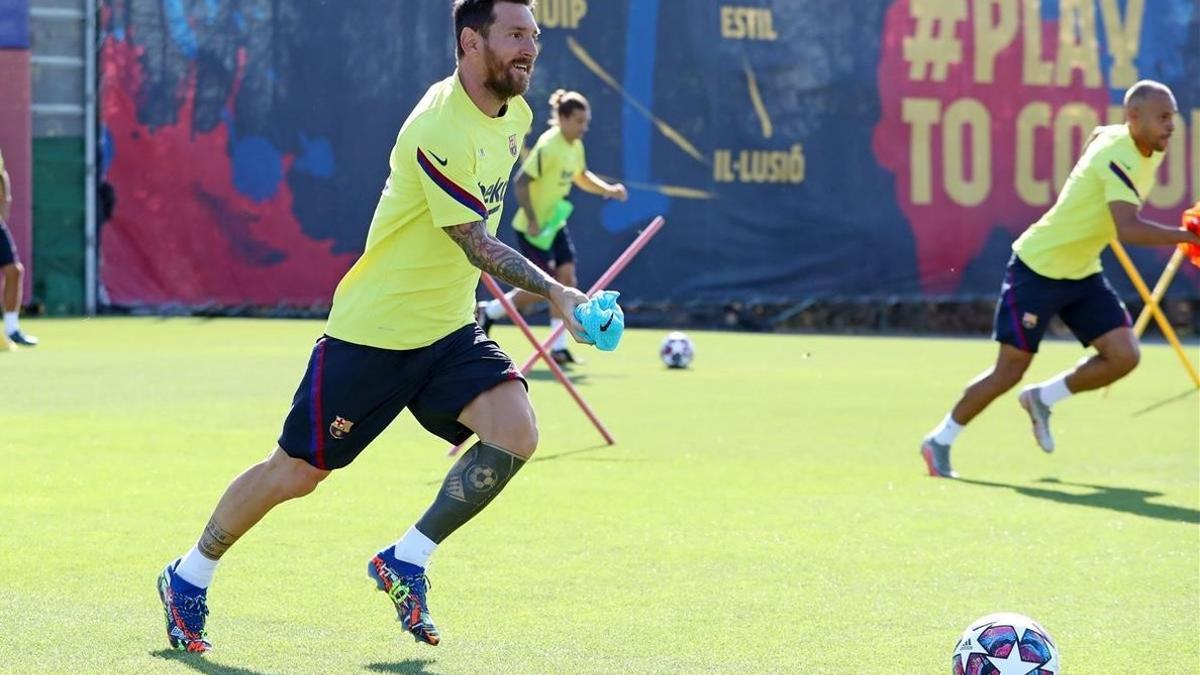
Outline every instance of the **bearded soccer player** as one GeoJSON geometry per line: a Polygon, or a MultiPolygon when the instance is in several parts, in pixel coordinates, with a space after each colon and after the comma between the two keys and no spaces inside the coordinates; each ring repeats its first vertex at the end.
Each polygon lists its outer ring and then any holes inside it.
{"type": "Polygon", "coordinates": [[[1163,84],[1147,80],[1136,83],[1124,95],[1125,124],[1096,128],[1052,208],[1013,243],[1013,255],[1009,263],[994,317],[994,337],[1000,344],[996,365],[973,380],[945,419],[922,441],[921,452],[931,476],[954,478],[949,449],[963,428],[995,399],[1016,386],[1033,360],[1049,321],[1058,314],[1082,344],[1096,352],[1071,369],[1021,391],[1018,400],[1030,418],[1036,442],[1047,454],[1055,449],[1049,423],[1052,407],[1072,395],[1106,386],[1132,372],[1141,357],[1128,313],[1101,270],[1100,254],[1115,235],[1124,243],[1148,246],[1200,243],[1200,237],[1186,230],[1163,226],[1141,218],[1139,211],[1155,181],[1155,175],[1172,135],[1177,108],[1173,93],[1163,84]]]}
{"type": "Polygon", "coordinates": [[[521,96],[528,88],[537,52],[538,29],[528,0],[457,0],[453,6],[459,66],[454,75],[432,86],[402,126],[390,158],[390,173],[369,230],[365,251],[338,286],[324,336],[317,341],[275,449],[269,457],[237,476],[224,493],[196,546],[164,569],[158,581],[170,644],[176,649],[202,653],[212,647],[206,636],[207,592],[221,555],[277,504],[309,494],[333,471],[347,466],[406,406],[427,430],[455,444],[475,433],[481,439],[455,463],[425,514],[394,544],[377,553],[368,563],[368,575],[392,601],[404,628],[419,641],[438,645],[439,633],[430,617],[425,570],[430,556],[447,537],[486,507],[533,454],[539,436],[524,380],[510,359],[474,323],[475,293],[481,269],[510,284],[545,297],[566,318],[572,335],[586,343],[573,310],[588,299],[577,290],[560,284],[495,237],[506,184],[533,115],[521,96]]]}

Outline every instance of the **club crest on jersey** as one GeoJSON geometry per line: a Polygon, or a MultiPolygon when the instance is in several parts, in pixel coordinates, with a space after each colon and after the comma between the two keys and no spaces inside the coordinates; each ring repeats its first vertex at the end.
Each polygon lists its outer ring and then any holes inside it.
{"type": "Polygon", "coordinates": [[[517,134],[509,135],[509,144],[510,152],[513,157],[517,157],[519,152],[517,141],[517,134]]]}
{"type": "Polygon", "coordinates": [[[340,439],[344,438],[351,433],[354,423],[338,415],[329,427],[329,432],[332,437],[336,439],[340,439]]]}
{"type": "Polygon", "coordinates": [[[1028,312],[1023,315],[1022,324],[1026,329],[1034,329],[1038,323],[1038,316],[1028,312]]]}

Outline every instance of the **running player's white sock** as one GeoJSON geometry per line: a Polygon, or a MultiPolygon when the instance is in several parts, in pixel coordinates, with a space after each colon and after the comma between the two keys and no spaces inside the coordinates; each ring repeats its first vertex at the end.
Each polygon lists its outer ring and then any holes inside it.
{"type": "MultiPolygon", "coordinates": [[[[568,348],[567,335],[567,331],[564,330],[562,334],[557,338],[551,348],[552,351],[564,350],[568,348]]],[[[563,324],[562,319],[556,318],[552,318],[550,321],[550,326],[552,331],[556,329],[563,324]]]]}
{"type": "Polygon", "coordinates": [[[933,440],[938,443],[944,445],[951,445],[956,439],[959,433],[963,430],[963,426],[954,421],[951,414],[947,414],[943,421],[932,431],[933,440]]]}
{"type": "Polygon", "coordinates": [[[489,302],[485,308],[485,313],[487,317],[493,320],[497,320],[504,317],[506,313],[501,303],[498,299],[494,299],[489,302]]]}
{"type": "Polygon", "coordinates": [[[439,546],[413,526],[405,534],[394,546],[394,555],[398,560],[410,563],[422,568],[427,567],[428,560],[439,546]]]}
{"type": "Polygon", "coordinates": [[[1037,385],[1038,389],[1038,395],[1043,404],[1049,407],[1062,400],[1069,397],[1073,394],[1069,389],[1066,383],[1067,373],[1063,373],[1056,376],[1052,379],[1037,385]]]}
{"type": "Polygon", "coordinates": [[[189,583],[199,588],[204,589],[209,587],[212,581],[219,561],[210,559],[205,556],[194,546],[182,559],[174,572],[189,583]]]}
{"type": "Polygon", "coordinates": [[[18,312],[9,312],[3,312],[4,328],[6,334],[10,334],[19,330],[19,316],[18,312]]]}

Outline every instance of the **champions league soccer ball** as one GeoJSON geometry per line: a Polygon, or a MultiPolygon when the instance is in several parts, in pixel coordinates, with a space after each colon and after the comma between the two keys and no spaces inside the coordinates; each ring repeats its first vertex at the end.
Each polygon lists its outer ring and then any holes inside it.
{"type": "Polygon", "coordinates": [[[660,356],[665,365],[671,368],[680,369],[688,367],[694,358],[694,347],[692,341],[684,333],[676,331],[668,334],[661,344],[660,356]]]}
{"type": "Polygon", "coordinates": [[[1060,669],[1058,651],[1048,633],[1033,619],[1014,613],[998,613],[983,617],[971,623],[959,639],[952,656],[952,675],[1059,675],[1060,669]]]}

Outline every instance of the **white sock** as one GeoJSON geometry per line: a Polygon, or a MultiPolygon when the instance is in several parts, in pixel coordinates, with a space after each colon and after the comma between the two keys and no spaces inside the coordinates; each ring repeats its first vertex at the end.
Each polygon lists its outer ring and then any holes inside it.
{"type": "Polygon", "coordinates": [[[964,427],[953,420],[952,415],[948,414],[935,430],[931,433],[935,442],[944,445],[951,445],[955,440],[964,427]]]}
{"type": "Polygon", "coordinates": [[[1038,395],[1044,405],[1049,407],[1060,401],[1069,397],[1073,394],[1069,389],[1066,383],[1066,373],[1058,375],[1054,378],[1038,385],[1039,390],[1038,395]]]}
{"type": "Polygon", "coordinates": [[[5,333],[10,334],[19,330],[19,316],[18,312],[9,312],[5,311],[3,315],[5,333]]]}
{"type": "Polygon", "coordinates": [[[194,546],[182,559],[174,572],[189,583],[199,588],[208,588],[212,581],[219,561],[210,559],[205,556],[194,546]]]}
{"type": "Polygon", "coordinates": [[[487,317],[493,320],[497,320],[503,318],[506,313],[502,304],[498,299],[493,299],[485,306],[485,313],[487,317]]]}
{"type": "Polygon", "coordinates": [[[397,559],[406,562],[425,568],[431,555],[436,551],[438,545],[418,530],[413,525],[394,546],[394,554],[397,559]]]}
{"type": "MultiPolygon", "coordinates": [[[[567,331],[564,330],[562,334],[557,338],[551,348],[552,351],[564,350],[568,348],[567,335],[567,331]]],[[[558,318],[552,318],[550,321],[550,326],[552,331],[556,329],[564,322],[558,318]]]]}

